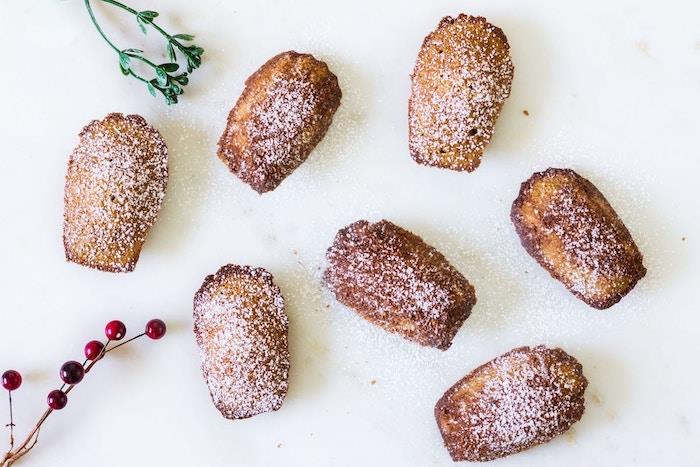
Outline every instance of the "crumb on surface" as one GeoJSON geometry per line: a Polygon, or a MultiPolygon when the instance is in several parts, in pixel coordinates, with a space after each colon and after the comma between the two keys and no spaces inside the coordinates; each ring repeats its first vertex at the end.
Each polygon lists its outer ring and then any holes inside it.
{"type": "Polygon", "coordinates": [[[530,114],[528,110],[526,109],[525,108],[522,112],[525,116],[529,116],[530,114]]]}
{"type": "Polygon", "coordinates": [[[649,51],[649,46],[647,42],[643,40],[637,40],[635,44],[638,50],[642,53],[646,55],[648,55],[649,51]]]}

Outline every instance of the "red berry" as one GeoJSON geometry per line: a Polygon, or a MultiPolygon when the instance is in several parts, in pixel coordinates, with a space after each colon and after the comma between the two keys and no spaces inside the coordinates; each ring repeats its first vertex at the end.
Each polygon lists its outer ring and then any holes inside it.
{"type": "Polygon", "coordinates": [[[20,373],[14,370],[6,370],[2,375],[2,384],[3,388],[9,391],[13,391],[18,389],[22,383],[22,378],[20,373]]]}
{"type": "Polygon", "coordinates": [[[108,323],[105,328],[105,334],[108,339],[113,341],[117,341],[122,339],[126,334],[126,327],[124,323],[118,320],[113,320],[108,323]]]}
{"type": "Polygon", "coordinates": [[[104,346],[101,342],[96,340],[92,340],[85,345],[84,350],[85,357],[89,360],[95,360],[100,354],[104,348],[104,346]]]}
{"type": "Polygon", "coordinates": [[[47,403],[51,409],[57,410],[61,410],[67,405],[68,399],[66,394],[61,390],[56,389],[52,391],[48,394],[47,403]]]}
{"type": "Polygon", "coordinates": [[[152,339],[157,340],[163,337],[166,333],[166,324],[162,320],[158,319],[151,319],[146,325],[145,332],[148,337],[152,339]]]}
{"type": "Polygon", "coordinates": [[[68,361],[61,366],[60,372],[60,376],[64,383],[71,385],[80,383],[84,376],[85,372],[82,364],[76,361],[68,361]]]}

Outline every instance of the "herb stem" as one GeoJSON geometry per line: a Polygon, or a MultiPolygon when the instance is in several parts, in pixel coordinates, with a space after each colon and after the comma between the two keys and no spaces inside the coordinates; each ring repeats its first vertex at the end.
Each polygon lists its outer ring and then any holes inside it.
{"type": "MultiPolygon", "coordinates": [[[[91,20],[98,32],[111,48],[118,53],[121,53],[121,50],[114,45],[106,35],[99,25],[97,21],[93,11],[90,4],[90,0],[84,0],[85,6],[89,14],[91,20]]],[[[107,1],[109,0],[102,0],[107,1]]]]}
{"type": "MultiPolygon", "coordinates": [[[[102,2],[107,3],[120,8],[138,17],[138,11],[134,9],[115,0],[101,0],[102,2]]],[[[172,36],[152,21],[152,20],[145,18],[144,21],[148,23],[155,29],[165,37],[169,40],[171,40],[172,36]]]]}
{"type": "Polygon", "coordinates": [[[107,3],[118,7],[135,15],[137,15],[138,13],[139,12],[132,8],[117,1],[113,0],[100,0],[106,3],[107,3]]]}
{"type": "Polygon", "coordinates": [[[194,44],[184,45],[182,41],[192,41],[195,37],[190,34],[179,34],[171,35],[155,23],[154,19],[159,16],[158,12],[149,10],[139,11],[116,0],[99,0],[105,3],[119,8],[136,17],[136,21],[141,31],[145,34],[149,25],[164,37],[166,42],[166,48],[170,61],[166,63],[158,64],[145,57],[142,50],[130,48],[122,49],[115,45],[100,26],[97,20],[89,0],[83,0],[93,24],[103,39],[118,55],[121,72],[127,76],[131,76],[145,84],[150,94],[155,95],[160,91],[168,105],[177,103],[179,95],[183,94],[183,87],[189,83],[189,75],[201,65],[204,49],[194,44]],[[156,77],[148,79],[138,74],[130,65],[134,59],[152,68],[156,77]],[[178,51],[186,62],[186,72],[182,71],[177,73],[181,66],[178,62],[178,51]]]}

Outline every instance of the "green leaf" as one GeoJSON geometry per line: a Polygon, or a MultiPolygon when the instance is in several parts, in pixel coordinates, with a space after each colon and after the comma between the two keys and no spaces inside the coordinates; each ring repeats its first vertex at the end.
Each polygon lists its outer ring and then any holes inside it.
{"type": "Polygon", "coordinates": [[[187,48],[190,50],[191,50],[194,55],[199,56],[203,55],[204,53],[204,49],[200,47],[196,46],[191,46],[187,48]]]}
{"type": "Polygon", "coordinates": [[[156,89],[149,81],[147,84],[147,88],[150,94],[154,97],[156,97],[156,89]]]}
{"type": "Polygon", "coordinates": [[[119,58],[120,64],[123,69],[128,69],[130,66],[130,57],[126,54],[122,52],[120,53],[119,54],[119,58]]]}
{"type": "Polygon", "coordinates": [[[144,34],[148,33],[147,32],[144,21],[141,17],[137,15],[136,19],[139,26],[139,27],[143,33],[144,34]]]}
{"type": "Polygon", "coordinates": [[[175,76],[174,78],[180,85],[184,86],[188,84],[189,83],[189,79],[187,75],[187,73],[183,73],[183,74],[175,76]]]}
{"type": "Polygon", "coordinates": [[[175,62],[177,59],[176,53],[172,43],[168,43],[168,47],[167,45],[169,59],[173,62],[175,62]]]}
{"type": "Polygon", "coordinates": [[[198,68],[201,64],[201,56],[205,51],[200,47],[193,45],[181,49],[183,53],[186,57],[188,62],[188,72],[192,72],[194,69],[198,68]]]}
{"type": "Polygon", "coordinates": [[[161,68],[156,68],[155,70],[156,74],[156,78],[159,85],[163,87],[167,86],[168,84],[168,76],[166,72],[161,68]]]}
{"type": "Polygon", "coordinates": [[[129,48],[122,51],[123,53],[128,54],[139,54],[143,53],[143,50],[133,48],[129,48]]]}
{"type": "Polygon", "coordinates": [[[173,36],[174,38],[186,41],[190,41],[194,40],[195,36],[190,34],[177,34],[173,36]]]}
{"type": "Polygon", "coordinates": [[[158,12],[149,10],[145,10],[138,13],[137,16],[141,17],[144,19],[148,20],[152,20],[160,15],[159,14],[158,12]]]}
{"type": "Polygon", "coordinates": [[[128,69],[123,68],[120,63],[120,69],[121,73],[125,76],[128,76],[130,74],[130,70],[128,69]]]}
{"type": "Polygon", "coordinates": [[[165,94],[166,104],[168,105],[177,104],[178,102],[177,96],[169,93],[167,93],[165,94]]]}
{"type": "Polygon", "coordinates": [[[179,68],[179,65],[176,63],[164,63],[157,66],[168,73],[176,72],[179,68]]]}

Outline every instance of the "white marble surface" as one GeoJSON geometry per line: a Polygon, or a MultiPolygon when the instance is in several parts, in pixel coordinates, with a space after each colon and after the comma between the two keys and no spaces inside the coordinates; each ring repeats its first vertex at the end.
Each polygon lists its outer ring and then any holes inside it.
{"type": "MultiPolygon", "coordinates": [[[[581,360],[590,381],[585,416],[568,434],[542,447],[492,463],[501,466],[619,466],[700,465],[697,444],[700,434],[698,355],[700,251],[698,126],[700,117],[700,3],[693,1],[411,1],[201,1],[129,0],[136,8],[160,10],[165,26],[196,34],[207,52],[205,66],[196,73],[180,105],[169,109],[119,73],[116,58],[94,32],[80,0],[3,0],[1,9],[0,195],[3,216],[0,234],[2,309],[0,316],[0,369],[15,367],[25,374],[25,386],[15,395],[18,430],[22,435],[44,408],[45,393],[57,386],[60,363],[80,356],[84,342],[99,335],[106,320],[121,317],[133,331],[155,315],[167,320],[171,331],[162,343],[140,342],[104,361],[72,394],[67,409],[49,418],[38,445],[22,465],[51,466],[195,465],[200,466],[450,466],[433,418],[433,404],[449,385],[479,364],[516,346],[542,343],[561,346],[581,360]],[[142,114],[164,134],[171,151],[171,179],[164,208],[134,274],[111,275],[64,263],[61,238],[63,180],[67,158],[83,125],[112,111],[142,114]],[[475,284],[479,302],[448,352],[423,349],[375,329],[332,301],[320,284],[318,270],[335,231],[355,219],[386,217],[412,230],[436,246],[475,284]],[[462,12],[484,15],[505,30],[511,44],[516,71],[514,86],[481,167],[471,175],[416,166],[407,153],[406,112],[410,72],[421,40],[444,15],[462,12]],[[280,412],[237,422],[223,420],[212,405],[199,371],[198,355],[191,330],[191,299],[204,277],[229,261],[269,268],[287,298],[293,366],[289,396],[280,412]],[[508,211],[521,182],[533,172],[553,165],[574,167],[602,190],[629,227],[644,253],[649,275],[618,306],[603,312],[592,310],[566,292],[523,252],[508,220],[508,211]],[[260,197],[230,174],[215,157],[215,144],[246,77],[273,54],[290,49],[310,52],[327,61],[338,75],[345,96],[332,128],[310,159],[274,192],[260,197]]],[[[137,47],[143,39],[129,19],[114,13],[103,21],[123,47],[137,47]]]]}

